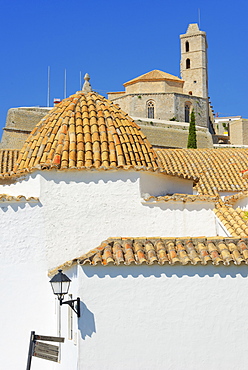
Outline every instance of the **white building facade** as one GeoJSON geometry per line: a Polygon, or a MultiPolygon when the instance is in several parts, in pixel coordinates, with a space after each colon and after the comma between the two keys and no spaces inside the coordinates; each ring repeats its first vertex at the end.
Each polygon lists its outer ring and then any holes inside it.
{"type": "Polygon", "coordinates": [[[61,345],[61,356],[59,364],[36,358],[32,358],[32,370],[51,369],[71,370],[86,369],[209,369],[246,368],[246,345],[248,333],[244,317],[248,298],[247,294],[246,239],[230,238],[220,230],[217,219],[213,211],[216,200],[213,196],[193,195],[193,184],[197,180],[182,171],[164,171],[153,149],[136,124],[117,107],[96,93],[79,92],[60,103],[36,127],[24,145],[14,169],[1,175],[0,193],[1,257],[1,294],[3,301],[1,308],[2,327],[1,344],[1,361],[6,369],[25,369],[30,334],[32,330],[41,335],[63,336],[66,342],[61,345]],[[80,319],[66,304],[59,308],[48,281],[58,271],[59,265],[72,281],[70,295],[80,298],[81,315],[80,319]]]}

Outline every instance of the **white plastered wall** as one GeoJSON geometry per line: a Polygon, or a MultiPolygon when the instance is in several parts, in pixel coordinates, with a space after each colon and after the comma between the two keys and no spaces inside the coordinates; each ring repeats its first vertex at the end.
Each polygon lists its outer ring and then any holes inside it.
{"type": "MultiPolygon", "coordinates": [[[[48,172],[42,177],[41,186],[42,190],[40,200],[44,209],[44,226],[47,249],[47,254],[50,268],[69,259],[79,256],[93,248],[99,246],[102,241],[110,237],[118,237],[123,236],[127,237],[176,236],[211,236],[216,235],[216,227],[213,211],[213,204],[209,203],[194,204],[190,203],[173,203],[150,205],[142,204],[141,193],[141,183],[145,181],[145,173],[119,171],[115,172],[78,172],[56,173],[48,172]]],[[[160,175],[160,185],[156,176],[155,187],[156,194],[150,195],[158,195],[158,189],[163,187],[171,186],[171,179],[164,175],[160,175]]],[[[153,175],[146,174],[146,182],[154,181],[153,175]]],[[[188,191],[189,181],[185,180],[185,190],[188,191]]],[[[179,179],[180,188],[183,193],[182,183],[179,179]]]]}
{"type": "MultiPolygon", "coordinates": [[[[0,339],[1,355],[1,369],[17,370],[26,369],[30,335],[31,331],[35,331],[37,334],[50,335],[57,335],[56,322],[54,312],[54,301],[48,281],[47,276],[47,260],[44,236],[44,225],[42,211],[42,205],[38,202],[29,204],[22,202],[15,202],[11,203],[5,202],[0,204],[0,228],[1,232],[0,237],[0,277],[1,285],[0,289],[1,301],[0,309],[1,325],[1,335],[0,339]]],[[[37,358],[33,358],[32,363],[32,370],[43,370],[44,368],[44,362],[37,358]]],[[[53,366],[49,361],[45,367],[47,369],[53,369],[53,366]]],[[[37,194],[34,187],[32,194],[37,194]]]]}
{"type": "Polygon", "coordinates": [[[223,201],[226,196],[231,196],[236,194],[240,191],[226,192],[222,192],[224,191],[220,192],[219,193],[219,194],[223,201]]]}
{"type": "MultiPolygon", "coordinates": [[[[150,266],[88,266],[79,267],[78,280],[82,311],[82,316],[79,321],[78,343],[79,347],[79,369],[95,370],[100,366],[102,370],[116,369],[121,370],[158,370],[171,369],[179,370],[183,369],[192,370],[219,370],[234,369],[245,370],[247,366],[247,358],[248,324],[245,318],[245,311],[248,306],[247,283],[247,266],[215,266],[211,265],[161,266],[156,265],[150,266]]],[[[68,369],[62,365],[61,370],[68,369]]]]}
{"type": "MultiPolygon", "coordinates": [[[[195,203],[187,204],[175,202],[152,205],[144,204],[141,195],[142,181],[154,182],[154,195],[159,195],[160,189],[171,187],[171,179],[163,175],[152,175],[134,171],[98,172],[73,171],[67,172],[35,172],[14,184],[0,186],[0,194],[34,196],[40,199],[36,202],[0,202],[0,226],[1,230],[0,247],[1,259],[0,278],[2,283],[0,293],[4,302],[1,306],[0,313],[2,319],[1,334],[2,363],[9,369],[25,368],[27,357],[30,332],[34,329],[38,334],[57,335],[57,327],[53,296],[47,276],[48,269],[81,255],[98,246],[101,242],[109,237],[202,236],[216,236],[216,227],[212,210],[213,204],[195,203]],[[15,336],[15,344],[13,344],[13,332],[15,336]],[[11,354],[15,351],[15,357],[11,354]]],[[[38,370],[54,368],[58,365],[33,358],[32,369],[38,370]]],[[[188,192],[190,182],[178,179],[175,184],[177,191],[188,192]]]]}
{"type": "Polygon", "coordinates": [[[157,196],[163,196],[163,195],[179,193],[184,194],[193,194],[193,180],[188,180],[174,176],[166,176],[152,173],[148,175],[147,173],[142,173],[141,171],[140,176],[140,188],[141,196],[146,198],[150,195],[157,196]]]}
{"type": "Polygon", "coordinates": [[[217,235],[225,237],[230,237],[232,236],[229,232],[225,226],[217,216],[215,216],[216,218],[216,223],[217,235]]]}
{"type": "MultiPolygon", "coordinates": [[[[43,243],[42,248],[45,252],[48,269],[65,261],[76,257],[98,246],[104,240],[110,237],[153,237],[158,236],[162,237],[169,236],[177,237],[184,236],[212,236],[216,235],[215,217],[212,211],[214,205],[210,203],[196,202],[192,203],[172,202],[153,204],[144,204],[141,197],[142,193],[153,195],[163,195],[176,192],[189,193],[192,185],[191,181],[169,176],[131,171],[99,172],[74,171],[66,172],[46,171],[32,175],[28,180],[7,186],[0,186],[0,193],[31,196],[39,196],[39,205],[34,207],[37,211],[37,220],[36,215],[26,221],[26,228],[29,232],[27,238],[32,238],[33,224],[42,233],[43,243]]],[[[21,212],[16,212],[16,222],[10,226],[14,233],[17,222],[20,230],[19,238],[22,234],[21,212]]],[[[24,215],[30,206],[27,204],[22,206],[24,215]]],[[[6,222],[4,217],[2,222],[6,222]]]]}
{"type": "Polygon", "coordinates": [[[248,197],[246,197],[242,199],[236,201],[233,207],[235,208],[235,209],[239,207],[240,208],[245,211],[247,211],[248,209],[248,197]]]}

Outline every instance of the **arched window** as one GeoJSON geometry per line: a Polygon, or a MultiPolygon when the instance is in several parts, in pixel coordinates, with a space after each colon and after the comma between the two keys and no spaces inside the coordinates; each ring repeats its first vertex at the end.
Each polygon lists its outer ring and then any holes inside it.
{"type": "Polygon", "coordinates": [[[189,52],[189,42],[187,41],[186,40],[185,47],[186,52],[189,52]]]}
{"type": "Polygon", "coordinates": [[[190,120],[190,105],[191,104],[187,103],[185,105],[185,122],[188,122],[189,124],[190,120]]]}
{"type": "Polygon", "coordinates": [[[152,101],[148,101],[147,104],[147,117],[150,118],[154,118],[154,102],[152,101]]]}
{"type": "Polygon", "coordinates": [[[190,69],[190,60],[188,57],[186,60],[186,69],[190,69]]]}

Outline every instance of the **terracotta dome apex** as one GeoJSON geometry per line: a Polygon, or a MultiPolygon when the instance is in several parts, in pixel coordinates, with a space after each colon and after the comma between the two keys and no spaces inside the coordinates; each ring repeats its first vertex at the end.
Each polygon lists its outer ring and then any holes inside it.
{"type": "Polygon", "coordinates": [[[63,100],[55,107],[38,123],[29,136],[20,152],[14,171],[15,174],[32,171],[36,169],[50,169],[55,168],[59,170],[74,169],[82,170],[86,169],[127,169],[160,171],[157,156],[151,145],[136,123],[116,105],[104,97],[95,92],[89,91],[89,75],[85,74],[84,89],[63,100]]]}

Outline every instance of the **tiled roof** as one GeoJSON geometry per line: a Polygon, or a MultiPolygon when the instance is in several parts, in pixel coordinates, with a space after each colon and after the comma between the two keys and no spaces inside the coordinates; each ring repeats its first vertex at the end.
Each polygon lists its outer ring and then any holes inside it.
{"type": "Polygon", "coordinates": [[[8,172],[12,171],[17,160],[19,152],[19,150],[3,149],[4,150],[0,150],[0,173],[8,172]]]}
{"type": "Polygon", "coordinates": [[[126,86],[142,81],[146,82],[150,81],[154,81],[175,80],[183,83],[184,81],[178,77],[162,71],[158,70],[153,70],[129,81],[123,84],[125,86],[126,86]]]}
{"type": "Polygon", "coordinates": [[[248,178],[248,170],[246,169],[242,171],[242,177],[246,179],[248,178]]]}
{"type": "Polygon", "coordinates": [[[188,202],[194,202],[199,201],[208,202],[212,202],[214,203],[219,201],[219,197],[218,196],[208,195],[197,195],[185,194],[175,193],[171,195],[161,196],[156,197],[154,196],[148,196],[150,197],[144,199],[145,201],[150,202],[162,202],[177,201],[185,203],[188,202]]]}
{"type": "Polygon", "coordinates": [[[65,170],[69,169],[88,170],[107,170],[111,169],[140,170],[162,172],[169,175],[197,181],[197,177],[188,176],[184,171],[164,171],[155,151],[139,127],[131,118],[112,102],[94,92],[85,93],[80,91],[59,103],[56,107],[37,124],[20,151],[18,159],[12,172],[2,172],[0,178],[6,179],[36,170],[51,169],[65,170]]]}
{"type": "Polygon", "coordinates": [[[195,188],[201,195],[217,195],[221,192],[245,192],[248,187],[248,180],[241,176],[241,172],[247,168],[248,158],[248,149],[238,148],[196,149],[158,149],[154,151],[136,124],[116,106],[106,99],[94,93],[86,94],[78,93],[60,103],[36,127],[24,146],[14,172],[13,168],[18,156],[18,150],[0,150],[0,178],[7,177],[36,169],[56,168],[61,169],[73,168],[84,169],[102,169],[121,168],[148,169],[162,171],[170,175],[198,181],[195,188]],[[95,116],[97,108],[102,109],[95,116]],[[75,111],[71,110],[75,107],[75,111]]]}
{"type": "Polygon", "coordinates": [[[11,202],[15,201],[20,202],[28,202],[39,201],[39,198],[35,197],[27,197],[23,195],[13,196],[6,194],[0,194],[0,203],[3,202],[11,202]]]}
{"type": "Polygon", "coordinates": [[[237,201],[248,197],[248,191],[244,191],[233,195],[227,196],[223,199],[225,199],[225,204],[234,205],[237,201]]]}
{"type": "Polygon", "coordinates": [[[240,209],[239,208],[235,209],[230,206],[226,206],[225,204],[221,205],[217,205],[214,211],[216,215],[229,232],[233,237],[239,236],[240,237],[247,237],[248,235],[248,230],[247,219],[244,212],[240,209]]]}
{"type": "Polygon", "coordinates": [[[248,149],[238,148],[220,148],[216,149],[156,149],[157,154],[160,159],[164,170],[169,171],[177,171],[181,172],[182,170],[190,176],[195,176],[199,177],[199,181],[195,187],[199,194],[217,195],[220,191],[242,191],[247,189],[248,183],[241,175],[241,171],[247,168],[248,158],[248,149]]]}
{"type": "Polygon", "coordinates": [[[145,238],[111,238],[103,242],[99,247],[94,249],[80,257],[67,262],[59,266],[55,269],[49,271],[49,275],[55,274],[59,268],[65,269],[70,267],[75,264],[86,264],[95,265],[100,264],[104,266],[111,264],[117,265],[129,265],[134,264],[138,265],[145,264],[152,265],[156,263],[161,265],[168,264],[172,265],[177,264],[184,265],[189,264],[195,265],[200,264],[205,265],[209,263],[215,265],[223,264],[228,265],[232,262],[238,265],[242,263],[248,264],[248,238],[228,238],[217,237],[213,238],[153,238],[149,239],[145,238]]]}
{"type": "Polygon", "coordinates": [[[29,136],[20,152],[18,160],[14,169],[14,173],[21,173],[35,169],[47,169],[51,168],[64,169],[107,169],[120,168],[127,169],[131,168],[139,170],[159,170],[157,161],[157,157],[151,145],[141,131],[138,125],[118,107],[108,100],[96,93],[91,92],[86,94],[81,91],[65,99],[54,108],[51,112],[40,121],[29,136]]]}

